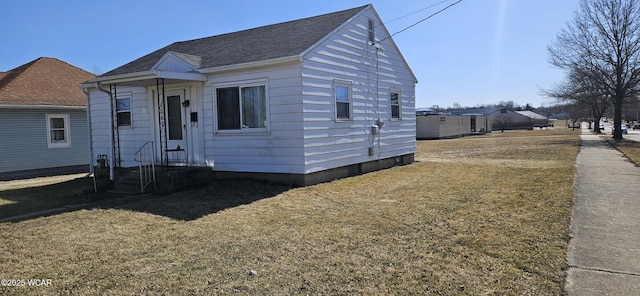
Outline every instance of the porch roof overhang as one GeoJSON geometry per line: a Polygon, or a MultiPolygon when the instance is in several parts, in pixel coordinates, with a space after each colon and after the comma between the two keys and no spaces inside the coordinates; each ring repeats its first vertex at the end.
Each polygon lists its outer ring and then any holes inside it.
{"type": "Polygon", "coordinates": [[[134,86],[143,87],[156,85],[157,79],[164,79],[164,84],[169,84],[189,82],[202,82],[207,80],[206,75],[198,72],[176,72],[156,70],[152,70],[148,71],[136,72],[112,76],[98,77],[87,81],[80,86],[86,88],[96,87],[96,84],[107,85],[113,85],[134,86]]]}

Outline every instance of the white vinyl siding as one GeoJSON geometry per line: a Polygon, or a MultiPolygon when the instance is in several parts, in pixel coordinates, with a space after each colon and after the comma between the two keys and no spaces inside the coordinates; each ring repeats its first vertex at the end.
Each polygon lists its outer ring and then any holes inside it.
{"type": "MultiPolygon", "coordinates": [[[[305,54],[302,62],[303,92],[304,109],[312,112],[304,112],[305,140],[305,173],[311,173],[328,169],[380,159],[415,153],[415,79],[390,38],[380,42],[380,50],[369,44],[369,19],[378,20],[375,14],[369,11],[354,19],[348,24],[327,38],[312,50],[305,54]],[[344,122],[335,120],[333,104],[334,81],[351,81],[351,121],[344,122]],[[399,118],[393,118],[390,96],[390,89],[399,94],[397,109],[399,118]],[[371,135],[371,127],[379,119],[385,122],[378,136],[371,135]],[[376,154],[369,157],[368,150],[371,146],[376,154]]],[[[388,33],[382,25],[375,28],[375,40],[384,40],[388,33]]]]}
{"type": "MultiPolygon", "coordinates": [[[[130,98],[130,103],[131,125],[127,126],[119,126],[118,130],[120,146],[121,165],[124,167],[137,166],[133,158],[136,151],[147,141],[154,141],[157,133],[153,125],[157,119],[154,115],[154,104],[152,103],[156,98],[152,98],[150,92],[145,88],[138,87],[134,88],[124,87],[118,87],[118,99],[125,98],[130,98]]],[[[91,123],[92,130],[93,152],[94,158],[98,155],[110,155],[111,139],[111,126],[110,113],[111,107],[108,95],[102,92],[95,91],[90,93],[90,108],[92,124],[91,123]]]]}
{"type": "Polygon", "coordinates": [[[205,87],[203,95],[203,118],[205,138],[205,157],[208,163],[213,163],[215,171],[257,172],[278,173],[291,173],[300,174],[304,173],[303,129],[302,123],[303,115],[303,103],[301,99],[301,90],[300,67],[295,63],[290,63],[268,68],[239,71],[212,76],[207,83],[211,87],[205,87]],[[266,110],[267,123],[265,129],[228,130],[218,130],[217,98],[217,89],[228,87],[239,87],[264,85],[267,103],[266,110]]]}

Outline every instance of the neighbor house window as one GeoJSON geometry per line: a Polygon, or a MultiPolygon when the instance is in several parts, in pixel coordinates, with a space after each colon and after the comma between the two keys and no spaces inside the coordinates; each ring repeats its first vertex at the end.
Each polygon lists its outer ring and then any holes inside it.
{"type": "Polygon", "coordinates": [[[336,120],[352,120],[351,99],[351,86],[349,83],[339,82],[335,82],[335,96],[336,120]]]}
{"type": "Polygon", "coordinates": [[[266,87],[263,85],[254,85],[252,86],[237,86],[221,88],[216,88],[217,108],[218,130],[266,130],[267,124],[267,108],[266,87]]]}
{"type": "Polygon", "coordinates": [[[391,91],[390,96],[391,119],[400,119],[400,97],[399,92],[395,91],[391,91]]]}
{"type": "Polygon", "coordinates": [[[67,148],[71,146],[70,138],[69,125],[69,114],[47,114],[46,117],[47,139],[48,143],[48,148],[67,148]]]}
{"type": "Polygon", "coordinates": [[[122,98],[117,98],[116,111],[117,115],[117,120],[118,126],[131,126],[131,98],[129,97],[124,97],[122,98]]]}

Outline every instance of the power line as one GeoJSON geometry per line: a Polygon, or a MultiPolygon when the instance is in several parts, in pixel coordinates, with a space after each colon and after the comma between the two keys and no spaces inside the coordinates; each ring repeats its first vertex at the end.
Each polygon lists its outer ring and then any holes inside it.
{"type": "MultiPolygon", "coordinates": [[[[461,2],[463,0],[459,0],[455,2],[432,14],[405,28],[379,41],[380,42],[381,42],[394,36],[409,29],[409,28],[413,27],[426,20],[440,13],[457,4],[461,2]]],[[[437,4],[430,6],[432,7],[436,5],[438,5],[437,4]]],[[[439,4],[443,2],[438,3],[439,4]]]]}
{"type": "Polygon", "coordinates": [[[424,8],[418,10],[403,16],[397,18],[389,21],[385,22],[387,24],[404,18],[418,13],[420,12],[428,9],[439,5],[443,3],[450,1],[448,0],[444,0],[439,2],[424,8]]]}

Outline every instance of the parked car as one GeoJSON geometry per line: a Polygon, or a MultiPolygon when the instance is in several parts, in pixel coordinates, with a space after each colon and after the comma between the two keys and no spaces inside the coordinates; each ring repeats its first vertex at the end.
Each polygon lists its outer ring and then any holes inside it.
{"type": "Polygon", "coordinates": [[[640,123],[635,123],[633,127],[633,130],[640,129],[640,123]]]}
{"type": "MultiPolygon", "coordinates": [[[[626,126],[627,125],[622,124],[621,127],[622,133],[624,134],[628,134],[628,130],[626,126]]],[[[615,129],[612,125],[611,132],[613,135],[615,130],[615,129]]]]}
{"type": "Polygon", "coordinates": [[[604,125],[601,121],[599,124],[599,128],[601,131],[604,130],[604,125]]]}

